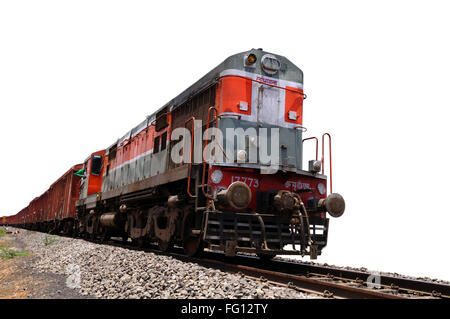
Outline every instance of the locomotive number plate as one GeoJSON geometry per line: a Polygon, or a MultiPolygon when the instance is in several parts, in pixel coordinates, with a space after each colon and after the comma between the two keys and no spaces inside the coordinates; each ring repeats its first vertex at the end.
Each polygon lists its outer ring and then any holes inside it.
{"type": "Polygon", "coordinates": [[[232,176],[231,179],[231,183],[235,182],[236,181],[240,181],[246,183],[249,187],[254,188],[259,188],[259,179],[255,178],[240,176],[232,176]]]}

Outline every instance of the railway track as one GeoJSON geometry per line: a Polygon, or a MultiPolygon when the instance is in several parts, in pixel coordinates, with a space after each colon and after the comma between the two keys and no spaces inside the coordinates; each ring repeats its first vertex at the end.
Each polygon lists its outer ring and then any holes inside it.
{"type": "Polygon", "coordinates": [[[170,252],[161,252],[154,244],[144,248],[133,245],[130,241],[124,242],[120,239],[113,239],[107,241],[83,239],[87,241],[130,249],[144,251],[172,257],[185,262],[195,263],[206,267],[213,268],[267,282],[273,285],[284,286],[300,291],[314,294],[320,297],[342,299],[408,299],[413,298],[450,299],[450,285],[446,284],[380,274],[375,284],[367,280],[373,273],[314,264],[281,260],[262,260],[258,257],[246,255],[238,255],[234,257],[226,257],[223,253],[205,250],[200,257],[189,257],[183,253],[183,249],[175,247],[170,252]]]}
{"type": "MultiPolygon", "coordinates": [[[[194,258],[196,263],[209,267],[213,267],[224,271],[231,272],[268,282],[272,284],[281,285],[294,289],[308,293],[312,293],[326,298],[351,299],[349,298],[378,299],[405,299],[403,297],[376,291],[330,281],[326,278],[309,277],[302,275],[289,274],[281,271],[270,270],[222,261],[216,259],[194,258]]],[[[192,257],[190,261],[192,262],[192,257]]]]}
{"type": "MultiPolygon", "coordinates": [[[[275,271],[291,275],[303,276],[310,279],[325,281],[342,285],[351,286],[380,293],[379,297],[385,297],[385,295],[393,295],[397,297],[408,298],[437,298],[450,299],[450,285],[447,284],[393,276],[380,274],[376,274],[379,281],[375,283],[366,281],[372,276],[376,275],[369,272],[342,269],[342,268],[312,264],[279,260],[275,260],[267,262],[259,262],[259,268],[267,270],[275,271]]],[[[250,265],[258,261],[257,257],[244,256],[237,258],[236,262],[241,265],[250,265]]]]}
{"type": "Polygon", "coordinates": [[[115,240],[107,242],[110,244],[170,256],[186,262],[193,262],[206,267],[218,269],[228,272],[232,272],[240,275],[267,282],[274,285],[285,286],[308,293],[312,293],[324,298],[349,299],[408,299],[413,298],[450,299],[450,285],[446,284],[384,275],[379,275],[379,281],[375,283],[367,282],[372,273],[306,263],[276,260],[263,261],[257,257],[241,255],[231,258],[219,252],[206,251],[199,257],[190,257],[183,254],[181,249],[174,248],[172,252],[162,252],[152,246],[144,248],[133,247],[130,242],[124,243],[115,240]]]}

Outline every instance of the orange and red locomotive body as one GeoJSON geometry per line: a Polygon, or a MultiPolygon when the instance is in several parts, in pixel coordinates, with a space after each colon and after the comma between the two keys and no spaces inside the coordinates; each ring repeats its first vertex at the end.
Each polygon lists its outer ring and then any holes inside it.
{"type": "Polygon", "coordinates": [[[162,251],[174,245],[183,246],[187,254],[193,255],[205,248],[224,251],[228,256],[240,252],[249,252],[267,258],[280,254],[301,254],[316,258],[326,244],[329,224],[327,213],[338,218],[346,208],[343,198],[338,194],[327,195],[327,178],[324,174],[324,153],[321,161],[311,160],[307,169],[303,169],[303,144],[305,128],[303,124],[303,72],[285,57],[254,49],[230,57],[106,149],[92,154],[83,165],[85,174],[79,183],[73,181],[65,183],[69,188],[58,193],[56,187],[50,188],[46,205],[43,199],[34,200],[27,209],[37,213],[24,221],[28,227],[46,218],[66,231],[92,238],[117,236],[132,240],[140,245],[156,241],[162,251]],[[77,199],[70,214],[62,213],[54,196],[66,196],[77,199]]]}

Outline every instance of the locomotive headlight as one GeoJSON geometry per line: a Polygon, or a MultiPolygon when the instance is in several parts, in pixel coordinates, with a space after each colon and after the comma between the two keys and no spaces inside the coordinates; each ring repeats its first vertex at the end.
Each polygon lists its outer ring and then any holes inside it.
{"type": "Polygon", "coordinates": [[[316,160],[310,160],[308,164],[309,171],[313,173],[317,173],[320,172],[321,168],[321,162],[316,160]]]}
{"type": "Polygon", "coordinates": [[[267,74],[272,75],[276,74],[281,67],[281,64],[278,59],[274,56],[270,54],[267,54],[262,57],[261,61],[261,65],[263,69],[267,74]]]}
{"type": "Polygon", "coordinates": [[[219,184],[222,180],[223,176],[223,174],[221,170],[215,170],[211,175],[211,182],[215,184],[219,184]]]}
{"type": "Polygon", "coordinates": [[[237,161],[240,162],[244,162],[246,161],[247,153],[245,150],[238,150],[237,155],[237,161]]]}
{"type": "Polygon", "coordinates": [[[324,195],[326,192],[326,188],[324,184],[322,183],[318,183],[317,185],[317,189],[320,195],[324,195]]]}
{"type": "Polygon", "coordinates": [[[249,54],[246,59],[245,62],[246,65],[251,65],[255,63],[257,59],[255,55],[256,54],[249,54]]]}

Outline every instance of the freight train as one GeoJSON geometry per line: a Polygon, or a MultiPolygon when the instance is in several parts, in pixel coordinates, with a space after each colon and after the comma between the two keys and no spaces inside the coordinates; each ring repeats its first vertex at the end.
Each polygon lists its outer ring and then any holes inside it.
{"type": "Polygon", "coordinates": [[[228,257],[240,253],[252,253],[266,259],[282,254],[309,255],[311,259],[317,258],[327,243],[329,220],[327,216],[338,217],[344,213],[345,203],[342,196],[332,192],[331,149],[331,137],[327,132],[319,138],[315,137],[304,138],[303,113],[303,72],[285,57],[255,48],[229,57],[188,88],[105,149],[93,153],[82,163],[73,166],[44,193],[17,214],[1,219],[0,223],[23,228],[100,240],[118,237],[142,246],[152,243],[157,244],[160,250],[167,251],[175,245],[183,247],[186,255],[195,255],[206,249],[223,251],[228,257]],[[316,158],[309,161],[307,167],[303,169],[303,144],[307,141],[315,142],[316,158]],[[329,183],[324,173],[326,140],[329,146],[329,183]],[[320,139],[322,143],[322,158],[318,159],[320,139]]]}

